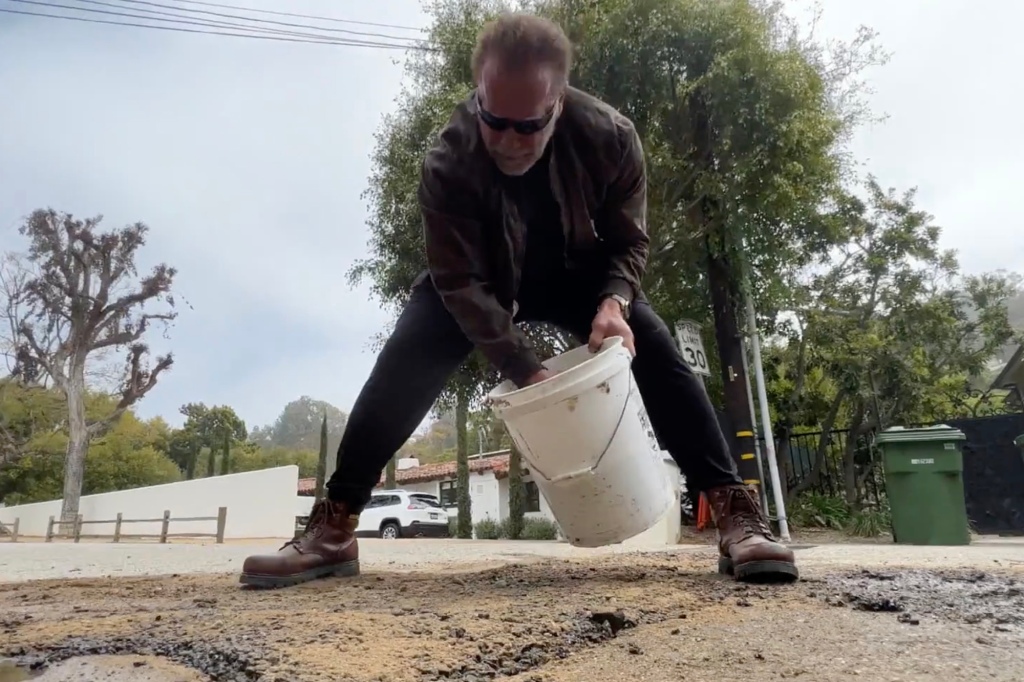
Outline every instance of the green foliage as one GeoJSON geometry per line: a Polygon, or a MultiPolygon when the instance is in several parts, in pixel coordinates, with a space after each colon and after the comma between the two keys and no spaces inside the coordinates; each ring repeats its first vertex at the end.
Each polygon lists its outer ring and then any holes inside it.
{"type": "Polygon", "coordinates": [[[519,539],[524,531],[525,499],[525,491],[522,476],[522,458],[518,448],[512,447],[509,458],[509,473],[508,477],[509,487],[509,516],[506,520],[506,536],[510,539],[519,539]]]}
{"type": "Polygon", "coordinates": [[[559,532],[557,524],[547,519],[543,518],[532,517],[525,519],[522,535],[519,539],[536,541],[549,540],[554,540],[558,538],[559,532]]]}
{"type": "MultiPolygon", "coordinates": [[[[457,103],[472,90],[470,56],[479,27],[508,5],[488,0],[444,0],[431,3],[428,9],[434,20],[428,39],[440,49],[436,52],[421,51],[412,55],[406,67],[407,83],[399,97],[397,112],[385,116],[377,133],[368,188],[364,195],[370,205],[369,257],[356,263],[348,274],[353,285],[368,281],[375,296],[387,307],[397,312],[408,298],[412,282],[426,267],[420,210],[417,201],[417,190],[423,158],[457,103]]],[[[436,407],[442,413],[464,403],[467,409],[475,408],[486,388],[497,383],[498,376],[478,351],[474,351],[448,383],[436,407]]],[[[542,326],[532,326],[528,330],[542,356],[566,344],[565,336],[542,326]]],[[[425,461],[437,461],[448,454],[444,450],[424,456],[425,461]]],[[[466,439],[465,422],[456,438],[466,439]]],[[[457,449],[460,458],[466,450],[457,449]]]]}
{"type": "Polygon", "coordinates": [[[474,525],[474,534],[476,539],[496,540],[502,537],[502,532],[501,524],[489,518],[485,518],[474,525]]]}
{"type": "Polygon", "coordinates": [[[455,429],[455,416],[453,410],[439,412],[424,434],[414,436],[398,451],[397,458],[416,457],[423,463],[431,463],[455,460],[457,440],[455,429]]]}
{"type": "Polygon", "coordinates": [[[888,504],[884,504],[880,507],[863,509],[852,514],[847,524],[846,529],[849,534],[859,537],[872,538],[886,535],[892,532],[892,520],[888,504]]]}
{"type": "Polygon", "coordinates": [[[385,469],[385,489],[396,489],[396,478],[397,458],[393,456],[388,462],[385,469]]]}
{"type": "MultiPolygon", "coordinates": [[[[840,246],[794,289],[795,323],[788,329],[787,346],[775,352],[769,373],[784,425],[821,425],[823,444],[834,427],[851,429],[842,465],[847,500],[855,509],[859,503],[860,480],[868,471],[856,467],[858,439],[874,430],[898,424],[914,424],[985,410],[984,400],[969,398],[968,388],[1014,334],[1008,320],[1006,302],[1016,294],[1015,282],[1003,273],[962,276],[955,254],[939,247],[940,228],[932,223],[932,217],[915,206],[913,191],[900,195],[882,188],[872,177],[865,185],[865,198],[841,195],[832,213],[848,235],[848,241],[840,246]]],[[[813,471],[791,494],[796,494],[816,484],[824,465],[825,451],[820,446],[813,471]]]]}
{"type": "Polygon", "coordinates": [[[507,518],[500,523],[490,518],[486,518],[476,523],[474,527],[475,538],[493,540],[504,539],[513,540],[544,541],[558,539],[558,525],[547,519],[543,518],[530,517],[523,520],[518,531],[513,526],[511,518],[507,518]]]}
{"type": "Polygon", "coordinates": [[[322,417],[320,434],[315,487],[315,498],[317,501],[322,500],[325,493],[326,473],[329,453],[328,448],[328,422],[326,413],[322,417]]]}
{"type": "MultiPolygon", "coordinates": [[[[839,179],[842,163],[837,151],[844,132],[859,119],[855,78],[861,68],[880,61],[867,32],[851,45],[831,44],[828,50],[799,36],[778,5],[734,0],[714,3],[701,0],[540,0],[523,4],[560,22],[577,44],[572,83],[603,98],[633,119],[644,140],[648,167],[648,225],[652,242],[645,289],[656,308],[670,322],[683,316],[709,323],[706,266],[709,244],[715,254],[732,258],[736,277],[745,263],[756,281],[759,308],[771,318],[789,294],[789,274],[834,243],[833,224],[820,219],[817,208],[839,179]],[[709,139],[713,148],[701,150],[696,143],[709,139]],[[744,243],[748,257],[741,259],[736,251],[744,243]],[[713,135],[707,136],[708,120],[713,121],[713,135]]],[[[406,300],[413,279],[425,268],[421,219],[415,196],[423,157],[456,105],[473,87],[469,58],[480,26],[510,4],[488,0],[435,0],[426,8],[432,19],[428,39],[439,49],[412,55],[406,65],[407,80],[394,113],[385,117],[377,133],[367,194],[370,209],[370,255],[348,273],[353,283],[368,281],[376,297],[396,311],[406,300]]],[[[440,409],[450,409],[462,394],[475,404],[482,388],[498,378],[475,353],[447,388],[440,409]]],[[[525,325],[535,345],[548,357],[572,343],[549,328],[525,325]]]]}
{"type": "MultiPolygon", "coordinates": [[[[140,421],[129,411],[103,436],[93,441],[86,456],[82,494],[87,495],[180,481],[181,473],[176,464],[159,449],[164,437],[165,424],[140,421]]],[[[16,461],[0,466],[0,499],[9,505],[59,499],[62,493],[64,460],[68,435],[58,430],[44,430],[30,439],[22,455],[16,461]]]]}
{"type": "Polygon", "coordinates": [[[322,426],[322,419],[326,415],[328,426],[328,452],[337,452],[349,416],[337,407],[325,401],[314,399],[308,396],[303,396],[286,404],[273,424],[267,426],[253,428],[249,440],[263,447],[280,447],[298,450],[318,451],[320,444],[320,433],[322,426]]]}
{"type": "Polygon", "coordinates": [[[236,444],[233,453],[232,470],[237,473],[276,467],[294,465],[299,466],[299,478],[312,478],[316,476],[318,460],[318,452],[310,450],[295,450],[278,447],[260,447],[250,443],[240,445],[236,444]]]}
{"type": "Polygon", "coordinates": [[[787,504],[787,519],[794,528],[820,528],[836,530],[841,530],[845,528],[850,519],[849,507],[844,499],[815,493],[807,493],[797,497],[793,504],[787,504]]]}
{"type": "Polygon", "coordinates": [[[230,473],[231,469],[231,433],[224,433],[221,450],[222,454],[220,465],[220,475],[226,475],[230,473]]]}
{"type": "Polygon", "coordinates": [[[467,441],[468,399],[464,396],[459,399],[456,408],[457,460],[456,475],[456,492],[459,523],[457,535],[461,538],[472,538],[471,496],[469,488],[468,446],[467,441]]]}
{"type": "Polygon", "coordinates": [[[795,529],[808,528],[815,528],[844,531],[854,536],[868,538],[879,537],[891,532],[891,515],[887,499],[875,507],[853,510],[843,497],[824,495],[817,493],[804,493],[794,500],[793,505],[787,505],[787,514],[790,525],[795,529]]]}

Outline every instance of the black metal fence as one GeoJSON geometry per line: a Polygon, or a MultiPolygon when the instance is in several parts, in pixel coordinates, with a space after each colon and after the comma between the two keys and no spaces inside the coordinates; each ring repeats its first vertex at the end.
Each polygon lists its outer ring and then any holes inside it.
{"type": "MultiPolygon", "coordinates": [[[[1024,433],[1024,414],[1013,414],[938,421],[964,432],[967,439],[963,447],[965,496],[968,514],[974,528],[978,533],[1024,534],[1024,458],[1014,443],[1015,438],[1024,433]]],[[[786,494],[798,490],[838,497],[846,497],[846,473],[844,466],[849,431],[837,430],[827,436],[820,465],[815,467],[822,434],[818,432],[796,434],[776,441],[777,460],[786,494]]],[[[852,452],[854,480],[861,503],[870,506],[881,501],[886,493],[880,454],[873,444],[873,433],[859,438],[852,452]]],[[[766,480],[770,500],[772,494],[770,480],[766,480]]],[[[764,453],[763,439],[759,445],[764,453]]]]}
{"type": "Polygon", "coordinates": [[[953,419],[943,422],[964,432],[967,440],[964,446],[964,481],[967,512],[975,531],[982,534],[1024,535],[1024,457],[1013,441],[1024,432],[1024,413],[965,419],[953,419]]]}
{"type": "MultiPolygon", "coordinates": [[[[822,442],[823,432],[800,433],[777,439],[775,443],[776,455],[785,494],[798,490],[832,496],[845,496],[847,483],[846,458],[849,431],[844,429],[832,430],[822,442]],[[819,463],[819,449],[822,449],[819,463]]],[[[877,504],[884,495],[884,481],[880,460],[869,436],[860,436],[852,452],[851,484],[857,491],[858,499],[864,504],[870,505],[877,504]]],[[[762,437],[759,444],[764,453],[765,444],[762,437]]],[[[766,483],[771,496],[771,484],[769,479],[766,483]]]]}

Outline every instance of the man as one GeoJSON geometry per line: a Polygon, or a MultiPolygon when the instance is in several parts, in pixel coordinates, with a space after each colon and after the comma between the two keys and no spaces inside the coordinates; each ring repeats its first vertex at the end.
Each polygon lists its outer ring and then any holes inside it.
{"type": "Polygon", "coordinates": [[[633,373],[656,433],[685,474],[690,489],[707,493],[720,536],[720,570],[748,580],[792,580],[798,576],[792,552],[773,539],[754,492],[742,484],[704,388],[682,359],[668,328],[646,301],[640,287],[647,259],[645,163],[641,143],[631,122],[608,105],[567,85],[572,47],[560,27],[530,14],[506,14],[482,30],[472,59],[476,89],[457,108],[424,162],[418,196],[423,216],[428,269],[414,283],[409,300],[353,408],[339,449],[337,469],[328,484],[328,500],[315,507],[304,535],[272,555],[248,557],[240,581],[265,588],[290,585],[325,576],[351,576],[359,573],[358,548],[353,534],[360,513],[386,464],[427,414],[451,375],[476,346],[505,378],[525,387],[550,377],[516,322],[539,319],[561,326],[596,349],[606,337],[621,336],[634,355],[633,373]]]}

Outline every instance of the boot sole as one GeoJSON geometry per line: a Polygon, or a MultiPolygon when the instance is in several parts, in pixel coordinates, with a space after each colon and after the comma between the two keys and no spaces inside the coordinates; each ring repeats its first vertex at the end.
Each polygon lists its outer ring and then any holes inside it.
{"type": "Polygon", "coordinates": [[[786,583],[793,582],[799,579],[799,571],[794,563],[784,561],[772,560],[750,561],[736,566],[730,557],[720,557],[718,563],[718,570],[720,574],[732,576],[738,581],[744,582],[767,583],[786,583]]]}
{"type": "Polygon", "coordinates": [[[239,583],[255,588],[268,589],[288,587],[319,579],[334,577],[354,577],[360,574],[359,560],[311,569],[300,573],[284,576],[278,576],[244,573],[240,574],[239,583]]]}

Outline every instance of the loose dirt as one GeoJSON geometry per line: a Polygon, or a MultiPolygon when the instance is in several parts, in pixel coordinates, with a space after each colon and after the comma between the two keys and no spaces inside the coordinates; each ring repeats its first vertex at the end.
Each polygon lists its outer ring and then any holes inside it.
{"type": "Polygon", "coordinates": [[[714,551],[700,550],[677,555],[626,555],[587,559],[534,561],[473,572],[369,573],[355,579],[334,579],[278,591],[253,591],[239,588],[235,574],[42,581],[0,584],[0,657],[46,673],[35,682],[66,682],[77,680],[324,682],[479,682],[514,679],[523,682],[567,682],[613,678],[638,682],[719,681],[723,679],[933,681],[938,679],[1018,681],[1024,677],[1024,571],[1006,567],[993,572],[901,570],[830,573],[816,569],[795,585],[750,587],[713,574],[714,551]]]}

